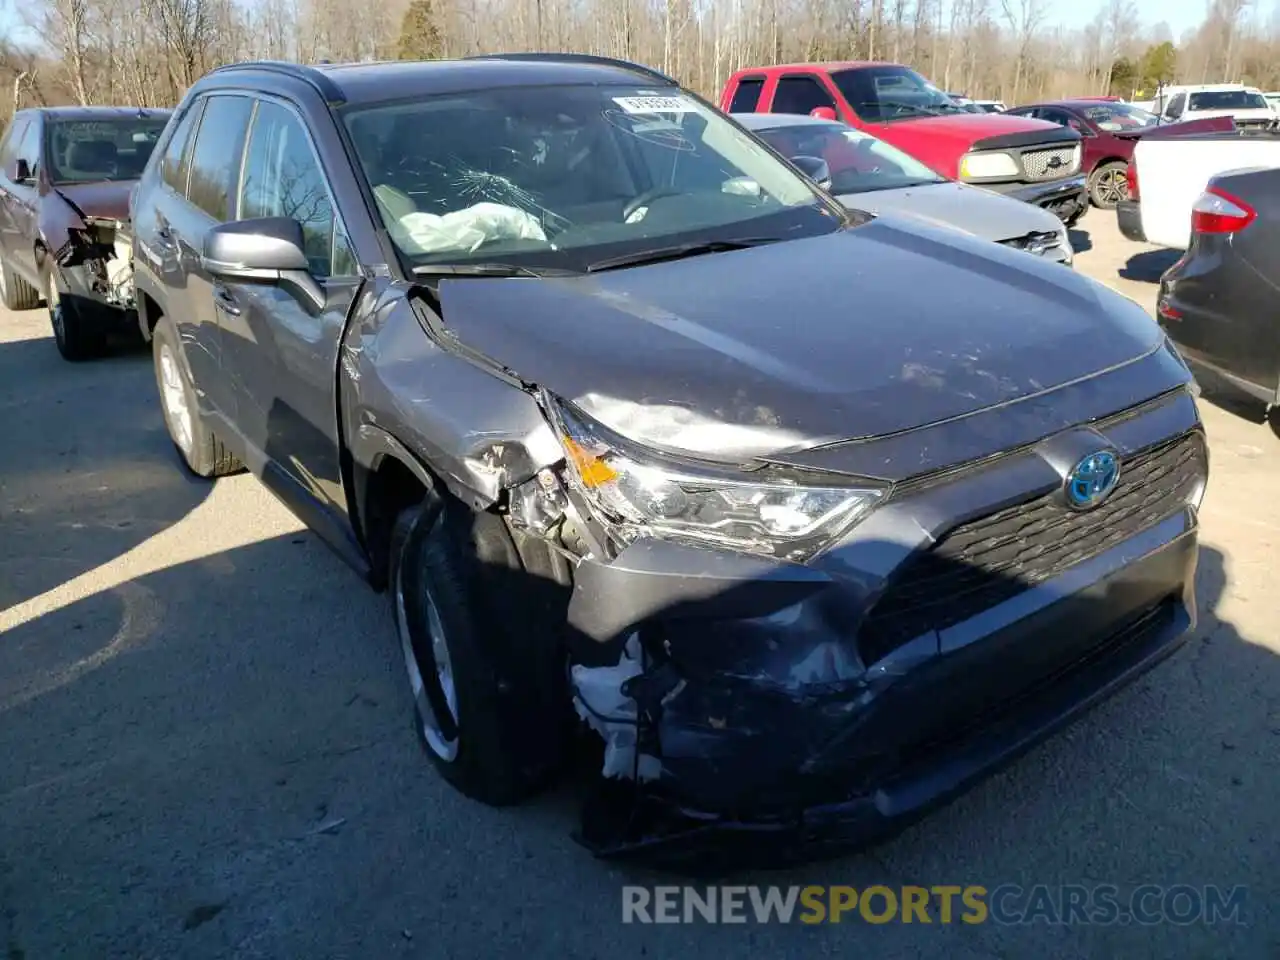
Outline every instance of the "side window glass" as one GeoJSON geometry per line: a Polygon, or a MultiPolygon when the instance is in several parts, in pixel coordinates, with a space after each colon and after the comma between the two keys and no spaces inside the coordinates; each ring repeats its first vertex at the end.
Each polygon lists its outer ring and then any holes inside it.
{"type": "Polygon", "coordinates": [[[829,92],[817,81],[810,77],[783,77],[779,82],[773,99],[772,112],[807,115],[817,107],[835,107],[835,101],[829,92]]]}
{"type": "Polygon", "coordinates": [[[332,269],[332,275],[336,277],[346,277],[358,275],[359,271],[354,254],[347,236],[340,223],[335,225],[333,244],[332,269]]]}
{"type": "Polygon", "coordinates": [[[24,130],[21,141],[18,146],[15,159],[19,159],[26,162],[29,177],[35,179],[38,175],[38,170],[40,154],[40,140],[42,123],[37,119],[29,122],[24,130]]]}
{"type": "Polygon", "coordinates": [[[305,249],[312,273],[318,277],[330,276],[331,261],[335,260],[334,239],[335,217],[330,195],[303,125],[291,111],[275,103],[261,100],[250,137],[242,188],[240,208],[240,219],[267,217],[289,217],[302,224],[305,249]]]}
{"type": "Polygon", "coordinates": [[[14,162],[18,156],[18,150],[29,122],[26,118],[20,118],[11,124],[0,149],[0,161],[3,165],[3,176],[7,179],[12,177],[14,162]]]}
{"type": "Polygon", "coordinates": [[[757,108],[764,84],[764,77],[754,76],[740,79],[731,101],[729,109],[729,113],[752,112],[757,108]]]}
{"type": "Polygon", "coordinates": [[[253,102],[248,97],[230,96],[211,96],[207,101],[191,155],[187,196],[191,202],[217,221],[224,222],[234,219],[233,201],[235,186],[239,179],[243,138],[251,117],[253,102]]]}
{"type": "Polygon", "coordinates": [[[186,162],[191,135],[203,107],[203,102],[197,102],[189,108],[179,122],[169,139],[160,163],[160,174],[163,182],[180,194],[185,195],[187,169],[186,162]]]}

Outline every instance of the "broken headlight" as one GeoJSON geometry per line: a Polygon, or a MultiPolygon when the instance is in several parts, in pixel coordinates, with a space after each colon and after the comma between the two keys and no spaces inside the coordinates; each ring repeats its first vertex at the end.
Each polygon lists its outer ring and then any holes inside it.
{"type": "Polygon", "coordinates": [[[811,556],[875,505],[883,491],[868,486],[817,486],[786,479],[743,479],[639,452],[578,412],[554,402],[550,404],[565,454],[570,486],[584,498],[595,518],[624,543],[649,536],[801,561],[811,556]]]}

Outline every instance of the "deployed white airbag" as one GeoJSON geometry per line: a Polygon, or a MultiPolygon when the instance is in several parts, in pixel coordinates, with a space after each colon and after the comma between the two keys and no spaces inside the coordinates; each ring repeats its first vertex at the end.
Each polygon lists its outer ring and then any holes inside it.
{"type": "Polygon", "coordinates": [[[547,238],[537,218],[518,208],[490,202],[482,202],[462,210],[440,215],[415,211],[399,214],[390,228],[400,246],[408,253],[433,253],[449,251],[472,252],[485,243],[502,240],[527,239],[545,242],[547,238]]]}

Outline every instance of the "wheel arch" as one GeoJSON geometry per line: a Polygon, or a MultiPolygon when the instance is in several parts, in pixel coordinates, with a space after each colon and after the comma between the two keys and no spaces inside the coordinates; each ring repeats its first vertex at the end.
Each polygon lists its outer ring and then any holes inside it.
{"type": "Polygon", "coordinates": [[[405,509],[421,502],[428,492],[441,486],[440,478],[395,437],[379,428],[364,424],[357,432],[350,443],[353,509],[356,530],[368,556],[370,583],[378,591],[387,587],[391,537],[397,516],[405,509]]]}
{"type": "Polygon", "coordinates": [[[1112,163],[1116,163],[1129,164],[1129,158],[1117,155],[1105,156],[1097,161],[1090,173],[1091,175],[1102,167],[1112,163]]]}

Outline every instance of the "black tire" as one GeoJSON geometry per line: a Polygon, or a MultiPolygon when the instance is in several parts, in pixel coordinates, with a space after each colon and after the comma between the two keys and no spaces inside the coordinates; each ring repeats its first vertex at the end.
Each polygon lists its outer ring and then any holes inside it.
{"type": "Polygon", "coordinates": [[[1091,203],[1100,210],[1114,210],[1118,201],[1122,198],[1128,187],[1116,187],[1125,183],[1127,164],[1121,161],[1113,161],[1096,166],[1088,178],[1088,189],[1091,203]]]}
{"type": "Polygon", "coordinates": [[[243,469],[241,463],[203,422],[199,414],[194,390],[181,361],[176,332],[167,318],[162,316],[155,329],[152,340],[153,358],[158,393],[167,430],[183,462],[192,473],[203,478],[213,478],[231,474],[243,469]],[[185,400],[187,414],[186,423],[189,433],[184,437],[180,423],[181,414],[166,401],[165,365],[172,363],[172,375],[176,376],[176,385],[185,400]]]}
{"type": "Polygon", "coordinates": [[[64,289],[55,266],[47,266],[43,273],[44,298],[48,308],[56,346],[62,357],[69,362],[77,362],[98,357],[104,352],[106,341],[104,333],[93,317],[72,300],[64,297],[64,289]]]}
{"type": "Polygon", "coordinates": [[[431,491],[421,505],[404,510],[395,521],[390,542],[389,597],[415,699],[415,725],[421,745],[442,776],[463,794],[495,807],[517,803],[547,785],[563,765],[573,739],[565,653],[561,641],[564,612],[552,584],[524,570],[517,547],[501,516],[473,511],[454,498],[431,491]],[[432,609],[442,631],[453,694],[452,711],[439,673],[432,628],[432,609]]]}
{"type": "Polygon", "coordinates": [[[0,259],[0,301],[9,310],[25,310],[37,308],[41,302],[41,293],[13,270],[8,264],[0,259]]]}

